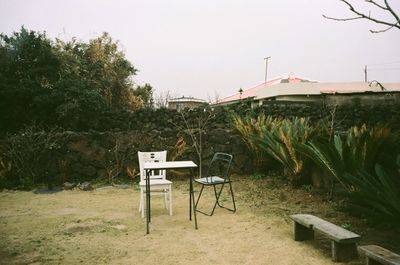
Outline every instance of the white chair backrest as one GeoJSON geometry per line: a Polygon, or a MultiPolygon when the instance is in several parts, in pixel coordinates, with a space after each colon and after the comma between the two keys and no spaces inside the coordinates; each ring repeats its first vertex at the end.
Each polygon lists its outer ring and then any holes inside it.
{"type": "MultiPolygon", "coordinates": [[[[139,150],[138,155],[140,171],[140,180],[143,181],[146,179],[146,173],[144,169],[143,170],[144,163],[151,162],[155,162],[153,163],[160,162],[166,162],[167,156],[167,151],[149,152],[140,152],[139,150]]],[[[150,173],[150,179],[166,179],[166,170],[155,170],[150,173]]]]}

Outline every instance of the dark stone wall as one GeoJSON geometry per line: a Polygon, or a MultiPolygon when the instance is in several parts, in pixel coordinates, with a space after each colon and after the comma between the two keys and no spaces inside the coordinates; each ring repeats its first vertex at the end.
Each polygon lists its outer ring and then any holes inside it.
{"type": "MultiPolygon", "coordinates": [[[[134,112],[107,113],[101,116],[101,122],[98,127],[88,132],[63,132],[61,136],[67,142],[54,156],[53,164],[49,170],[51,174],[61,181],[76,180],[88,180],[100,177],[104,178],[108,176],[107,169],[116,162],[116,154],[124,158],[122,176],[126,175],[126,167],[138,171],[137,151],[146,151],[167,150],[171,159],[176,152],[175,145],[180,137],[186,141],[186,152],[181,156],[176,157],[176,160],[190,159],[198,163],[198,158],[192,147],[193,142],[187,133],[187,129],[181,113],[168,109],[150,110],[145,109],[134,112]],[[114,149],[118,141],[118,150],[114,149]]],[[[249,173],[256,171],[256,164],[240,137],[231,124],[230,117],[233,113],[243,116],[247,115],[256,116],[263,112],[274,117],[289,118],[296,116],[309,118],[314,124],[324,119],[330,120],[334,108],[316,104],[309,104],[268,102],[267,104],[256,109],[251,109],[244,105],[227,108],[218,107],[211,111],[212,115],[205,127],[202,139],[203,143],[203,167],[206,167],[214,152],[220,151],[234,154],[233,173],[249,173]]],[[[347,129],[352,126],[366,123],[370,125],[382,124],[393,129],[400,129],[400,108],[398,104],[366,106],[354,105],[337,107],[334,116],[335,129],[339,131],[347,129]]],[[[202,109],[189,111],[184,114],[188,123],[196,127],[200,117],[203,121],[210,114],[202,109]]],[[[3,143],[8,140],[4,137],[3,143]]]]}
{"type": "Polygon", "coordinates": [[[325,119],[331,121],[333,112],[334,114],[334,123],[337,130],[343,131],[355,125],[359,126],[365,123],[366,124],[372,126],[376,126],[376,125],[389,127],[393,129],[400,129],[400,104],[385,104],[365,105],[355,104],[332,106],[333,105],[328,106],[312,103],[295,103],[287,102],[285,103],[269,102],[268,103],[259,108],[254,112],[258,113],[263,112],[274,117],[289,118],[297,116],[298,117],[309,117],[312,122],[317,122],[325,119]]]}
{"type": "MultiPolygon", "coordinates": [[[[139,171],[137,156],[137,151],[155,151],[168,150],[168,159],[182,160],[189,159],[194,161],[199,165],[199,160],[197,155],[191,147],[192,144],[190,138],[184,133],[174,128],[166,127],[156,129],[146,132],[136,130],[107,132],[66,132],[62,137],[68,140],[66,144],[57,154],[58,161],[54,161],[55,164],[59,165],[61,160],[64,166],[64,173],[59,166],[52,167],[51,174],[64,181],[88,180],[100,177],[104,179],[108,177],[107,171],[110,164],[115,164],[117,159],[115,153],[119,153],[119,159],[124,161],[123,166],[122,176],[126,176],[125,168],[129,167],[137,172],[139,171]],[[186,143],[186,151],[182,156],[175,157],[176,151],[175,143],[182,136],[186,143]],[[120,143],[116,151],[116,141],[120,143]]],[[[230,129],[216,128],[210,128],[202,135],[203,145],[203,170],[207,167],[208,162],[216,151],[231,153],[235,155],[233,167],[233,172],[240,173],[251,171],[251,158],[247,155],[246,149],[239,136],[230,129]]]]}

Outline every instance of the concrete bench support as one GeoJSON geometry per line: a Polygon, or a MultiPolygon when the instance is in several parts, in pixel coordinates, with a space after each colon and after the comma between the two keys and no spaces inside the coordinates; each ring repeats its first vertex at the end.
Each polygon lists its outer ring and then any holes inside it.
{"type": "Polygon", "coordinates": [[[376,245],[368,245],[366,246],[361,246],[358,248],[359,252],[364,253],[366,258],[366,265],[400,265],[400,255],[397,254],[392,252],[391,251],[376,245]]]}
{"type": "Polygon", "coordinates": [[[356,234],[341,227],[335,225],[322,219],[312,215],[304,214],[296,214],[289,217],[294,221],[294,240],[296,241],[313,240],[315,231],[325,235],[326,236],[331,239],[332,260],[336,262],[346,262],[358,258],[357,249],[357,243],[361,237],[356,234]]]}
{"type": "Polygon", "coordinates": [[[298,223],[294,222],[294,240],[296,241],[313,240],[314,238],[314,233],[313,229],[302,225],[298,223]]]}
{"type": "Polygon", "coordinates": [[[358,256],[356,243],[339,243],[332,240],[331,242],[332,260],[336,262],[344,262],[353,260],[357,258],[358,256]]]}

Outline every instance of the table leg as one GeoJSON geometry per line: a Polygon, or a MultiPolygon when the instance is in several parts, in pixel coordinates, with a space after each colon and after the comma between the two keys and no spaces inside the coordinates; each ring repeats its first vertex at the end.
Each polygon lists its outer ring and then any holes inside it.
{"type": "Polygon", "coordinates": [[[190,193],[189,200],[189,207],[190,205],[189,214],[189,218],[190,222],[192,219],[192,197],[193,193],[192,178],[192,170],[190,174],[189,185],[189,195],[190,193]]]}
{"type": "MultiPolygon", "coordinates": [[[[190,180],[190,192],[191,196],[190,196],[192,200],[191,199],[190,205],[191,205],[190,209],[193,209],[193,213],[195,221],[195,229],[198,229],[197,220],[196,208],[194,195],[193,184],[193,179],[194,173],[193,169],[191,169],[190,180]]],[[[191,215],[190,216],[191,218],[191,215]]]]}
{"type": "Polygon", "coordinates": [[[149,234],[149,230],[150,214],[150,170],[146,170],[146,233],[149,234]]]}

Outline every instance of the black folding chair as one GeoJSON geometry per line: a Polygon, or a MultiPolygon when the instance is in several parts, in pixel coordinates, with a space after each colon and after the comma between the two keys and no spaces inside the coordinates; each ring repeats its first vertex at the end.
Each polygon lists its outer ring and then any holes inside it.
{"type": "Polygon", "coordinates": [[[230,211],[236,212],[236,208],[233,191],[230,178],[230,169],[233,157],[232,155],[224,153],[215,153],[208,168],[207,172],[206,177],[202,177],[194,180],[196,182],[202,185],[201,189],[196,202],[196,210],[201,213],[212,217],[217,205],[230,211]],[[210,214],[198,210],[197,206],[200,200],[203,190],[205,186],[213,186],[215,198],[215,203],[212,210],[210,214]],[[225,184],[229,184],[230,192],[233,204],[233,208],[228,208],[222,205],[219,200],[223,189],[225,184]],[[218,192],[217,191],[216,185],[222,185],[218,192]]]}

